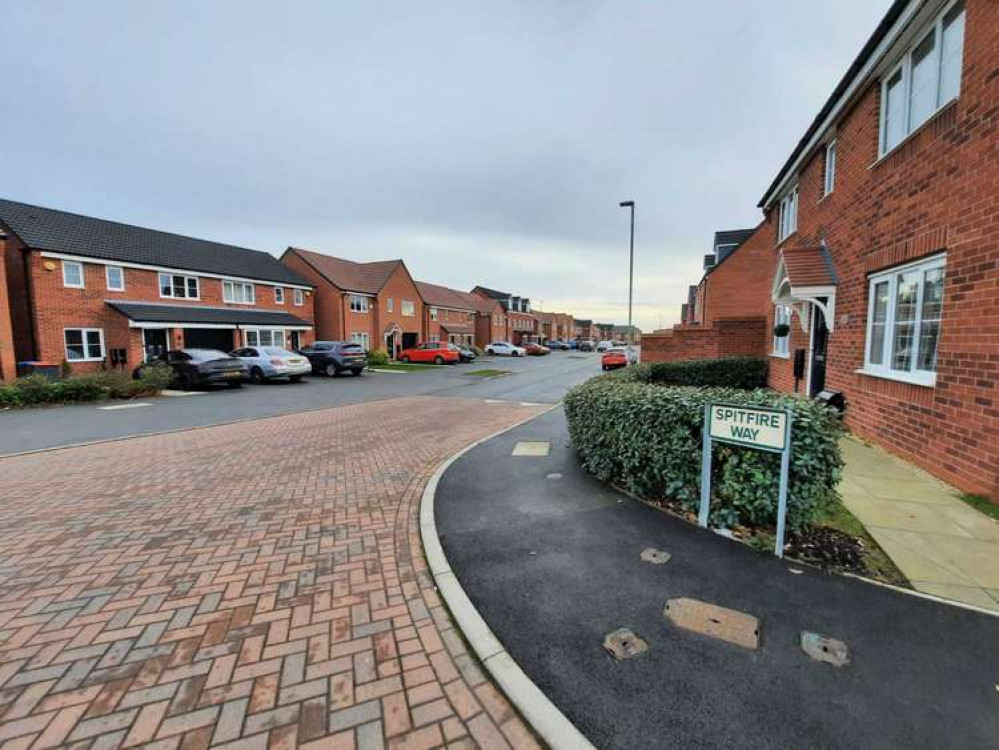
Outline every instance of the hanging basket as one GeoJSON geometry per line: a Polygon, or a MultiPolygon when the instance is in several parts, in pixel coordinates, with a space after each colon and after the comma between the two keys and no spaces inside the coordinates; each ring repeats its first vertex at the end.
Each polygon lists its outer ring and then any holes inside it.
{"type": "Polygon", "coordinates": [[[773,333],[775,337],[781,338],[787,336],[790,332],[790,325],[786,323],[781,323],[774,326],[773,333]]]}

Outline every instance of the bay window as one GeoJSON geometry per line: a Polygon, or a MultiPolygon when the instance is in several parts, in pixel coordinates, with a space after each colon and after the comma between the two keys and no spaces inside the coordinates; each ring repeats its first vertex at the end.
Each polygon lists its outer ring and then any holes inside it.
{"type": "Polygon", "coordinates": [[[864,372],[923,385],[934,385],[942,310],[945,269],[945,257],[940,256],[870,276],[866,350],[864,372]]]}

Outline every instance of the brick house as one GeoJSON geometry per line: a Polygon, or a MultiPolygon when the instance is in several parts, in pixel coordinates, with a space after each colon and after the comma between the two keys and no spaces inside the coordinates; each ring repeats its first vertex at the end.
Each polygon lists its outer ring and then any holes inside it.
{"type": "Polygon", "coordinates": [[[573,328],[573,335],[576,340],[580,340],[597,339],[598,331],[592,320],[588,319],[574,319],[573,328]]]}
{"type": "Polygon", "coordinates": [[[566,313],[542,312],[533,313],[538,321],[539,340],[542,344],[553,340],[570,341],[574,335],[573,317],[566,313]]]}
{"type": "Polygon", "coordinates": [[[847,402],[845,417],[851,429],[963,489],[999,500],[999,273],[999,4],[991,0],[937,2],[896,0],[778,172],[760,202],[773,243],[768,332],[778,322],[790,325],[790,335],[769,338],[770,382],[774,388],[814,395],[826,388],[842,392],[847,402]],[[804,366],[795,378],[795,352],[804,366]]]}
{"type": "Polygon", "coordinates": [[[475,307],[476,311],[476,339],[479,347],[483,347],[489,343],[497,341],[507,340],[507,326],[506,311],[498,300],[469,293],[468,298],[475,307]]]}
{"type": "Polygon", "coordinates": [[[484,299],[492,299],[498,301],[503,308],[506,319],[506,328],[504,339],[516,345],[538,341],[540,334],[538,318],[531,311],[529,298],[518,296],[477,285],[470,293],[484,299]]]}
{"type": "Polygon", "coordinates": [[[476,345],[476,323],[475,319],[477,314],[476,299],[470,294],[431,283],[417,281],[416,285],[424,304],[424,319],[423,336],[425,341],[448,341],[452,343],[472,346],[476,345]]]}
{"type": "Polygon", "coordinates": [[[238,346],[270,342],[294,348],[312,340],[312,290],[310,284],[267,253],[0,199],[0,231],[15,354],[18,361],[32,360],[57,365],[65,361],[73,371],[90,371],[111,366],[128,369],[168,348],[198,347],[230,350],[238,346]]]}
{"type": "Polygon", "coordinates": [[[769,342],[767,320],[771,307],[770,282],[772,277],[773,237],[772,227],[765,221],[754,229],[716,231],[713,252],[705,256],[706,271],[698,284],[690,287],[687,302],[681,308],[683,322],[665,331],[643,336],[642,361],[672,361],[708,357],[739,356],[766,356],[769,342]]]}
{"type": "Polygon", "coordinates": [[[290,246],[280,258],[283,263],[315,286],[315,316],[316,336],[318,340],[354,341],[368,350],[382,348],[393,358],[403,349],[417,345],[424,333],[424,305],[418,289],[404,262],[400,259],[370,262],[356,262],[290,246]]]}
{"type": "MultiPolygon", "coordinates": [[[[12,380],[16,377],[16,361],[8,291],[6,279],[6,265],[0,256],[0,382],[12,380]]],[[[0,243],[5,242],[5,237],[0,237],[0,243]]]]}

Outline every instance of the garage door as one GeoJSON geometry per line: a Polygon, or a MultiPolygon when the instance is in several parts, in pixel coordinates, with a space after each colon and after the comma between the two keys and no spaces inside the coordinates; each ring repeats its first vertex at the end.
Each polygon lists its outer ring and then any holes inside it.
{"type": "Polygon", "coordinates": [[[233,329],[204,329],[190,328],[184,330],[185,348],[199,348],[216,349],[227,353],[234,348],[233,335],[233,329]]]}

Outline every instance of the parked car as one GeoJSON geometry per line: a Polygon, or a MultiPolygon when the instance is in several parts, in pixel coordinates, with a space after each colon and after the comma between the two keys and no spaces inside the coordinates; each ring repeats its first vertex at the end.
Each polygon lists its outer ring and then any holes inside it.
{"type": "Polygon", "coordinates": [[[471,362],[475,360],[477,356],[474,350],[464,345],[449,344],[449,348],[458,352],[460,362],[471,362]]]}
{"type": "Polygon", "coordinates": [[[608,340],[597,342],[596,349],[597,352],[604,352],[612,346],[612,342],[608,340]]]}
{"type": "Polygon", "coordinates": [[[310,373],[312,369],[310,361],[303,355],[278,347],[244,347],[230,352],[232,356],[242,361],[249,369],[250,380],[255,383],[262,383],[266,380],[287,378],[292,382],[299,382],[303,376],[310,373]]]}
{"type": "Polygon", "coordinates": [[[550,349],[540,344],[533,342],[531,342],[523,345],[523,347],[528,355],[533,356],[542,356],[550,353],[550,349]]]}
{"type": "Polygon", "coordinates": [[[602,369],[606,371],[627,366],[628,362],[628,355],[626,347],[611,347],[602,354],[601,361],[602,369]]]}
{"type": "Polygon", "coordinates": [[[567,350],[571,347],[565,342],[560,340],[553,340],[549,341],[545,344],[550,350],[567,350]]]}
{"type": "Polygon", "coordinates": [[[628,341],[618,340],[614,340],[609,343],[613,347],[624,347],[628,345],[628,341]]]}
{"type": "Polygon", "coordinates": [[[450,349],[451,345],[445,342],[423,342],[414,347],[402,350],[399,355],[399,359],[403,362],[424,363],[432,363],[438,365],[442,365],[446,363],[452,364],[460,361],[459,351],[450,349]]]}
{"type": "Polygon", "coordinates": [[[249,368],[240,360],[224,352],[210,349],[188,348],[190,349],[170,350],[140,366],[132,374],[137,379],[145,368],[155,363],[166,363],[173,372],[171,386],[185,390],[196,386],[224,384],[231,388],[240,387],[245,379],[249,378],[249,368]]]}
{"type": "Polygon", "coordinates": [[[501,341],[497,341],[487,345],[485,350],[486,354],[498,356],[508,356],[517,357],[526,355],[526,350],[521,347],[515,346],[509,342],[501,341]]]}
{"type": "Polygon", "coordinates": [[[579,342],[576,340],[570,340],[568,343],[568,349],[571,350],[578,350],[579,346],[579,342]]]}
{"type": "Polygon", "coordinates": [[[590,352],[594,351],[595,345],[593,340],[580,340],[578,345],[579,351],[585,351],[590,352]]]}
{"type": "Polygon", "coordinates": [[[346,371],[350,372],[355,376],[361,376],[366,365],[366,353],[363,347],[355,342],[337,341],[317,341],[300,349],[299,353],[308,359],[313,373],[324,374],[331,377],[337,376],[346,371]]]}

